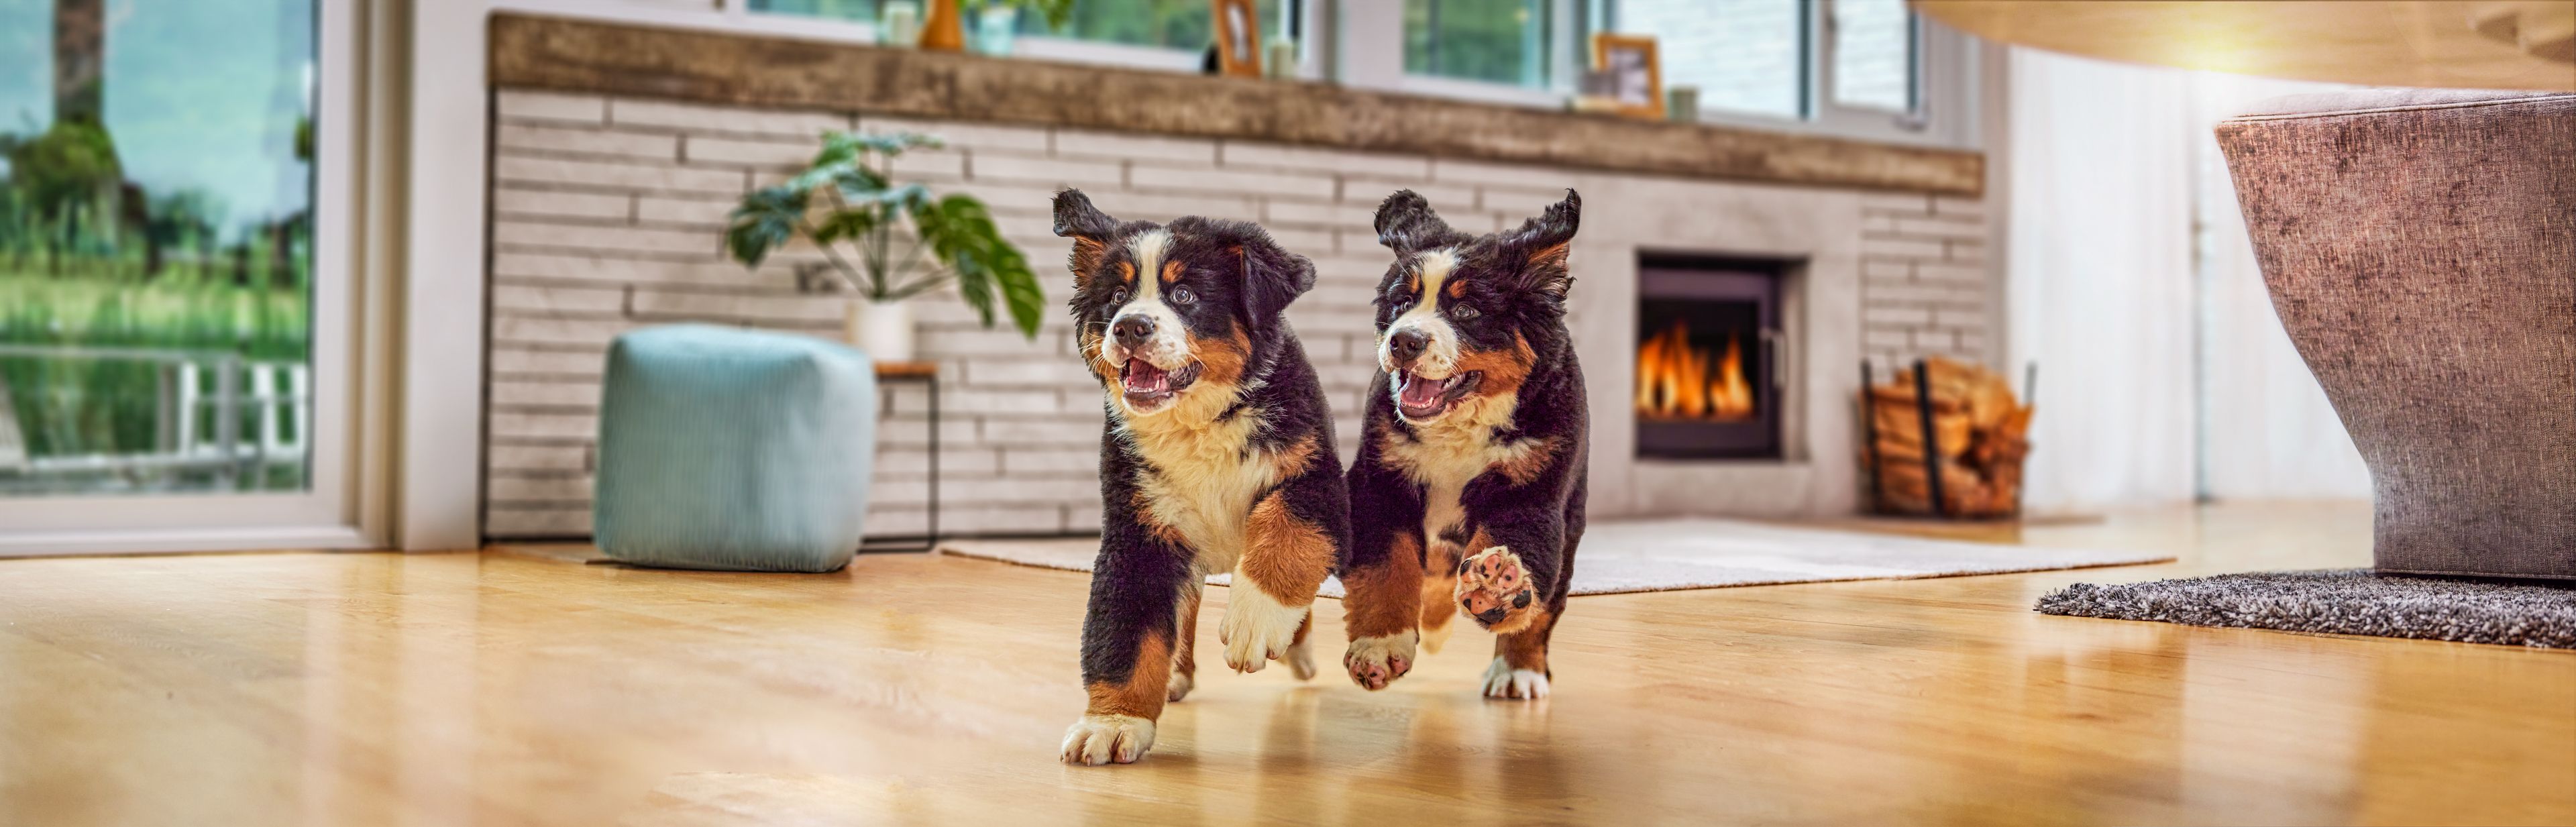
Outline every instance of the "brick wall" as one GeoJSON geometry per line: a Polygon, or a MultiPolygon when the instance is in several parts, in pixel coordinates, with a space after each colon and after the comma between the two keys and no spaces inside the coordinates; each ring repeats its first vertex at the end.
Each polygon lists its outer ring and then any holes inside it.
{"type": "MultiPolygon", "coordinates": [[[[1007,235],[1026,251],[1049,286],[1050,315],[1034,343],[1007,329],[983,330],[954,298],[934,296],[920,305],[922,354],[942,371],[942,530],[975,533],[1092,531],[1097,528],[1100,392],[1072,354],[1071,327],[1058,307],[1070,284],[1058,263],[1068,244],[1050,233],[1049,203],[1055,188],[1079,185],[1113,216],[1162,220],[1187,213],[1261,221],[1285,247],[1316,260],[1319,285],[1289,315],[1326,382],[1347,457],[1371,363],[1370,296],[1389,259],[1369,228],[1374,204],[1399,186],[1420,190],[1453,225],[1479,232],[1514,224],[1561,196],[1572,172],[1213,140],[1107,134],[1077,130],[710,107],[646,100],[505,90],[497,93],[493,159],[487,533],[497,537],[586,536],[600,364],[612,336],[642,326],[694,320],[834,337],[842,324],[843,298],[797,293],[792,268],[815,254],[790,252],[751,272],[721,257],[718,234],[727,211],[745,189],[777,181],[811,155],[821,129],[913,130],[943,136],[950,146],[903,156],[897,177],[984,198],[1007,235]]],[[[1865,316],[1871,354],[1983,348],[1983,220],[1975,202],[1912,196],[1865,196],[1864,250],[1871,267],[1865,316]]],[[[925,516],[926,424],[918,385],[886,388],[870,532],[917,532],[925,516]]],[[[1710,181],[1689,188],[1710,198],[1756,198],[1761,189],[1710,181]]]]}
{"type": "Polygon", "coordinates": [[[1985,247],[1988,231],[1982,201],[1944,196],[1890,194],[1863,198],[1862,250],[1864,353],[1881,366],[1906,364],[1923,356],[1946,355],[1982,362],[1987,355],[1992,285],[1985,247]]]}

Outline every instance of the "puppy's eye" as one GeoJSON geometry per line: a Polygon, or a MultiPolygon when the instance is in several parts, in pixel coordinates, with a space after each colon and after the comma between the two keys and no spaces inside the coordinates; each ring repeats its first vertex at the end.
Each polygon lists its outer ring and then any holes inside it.
{"type": "Polygon", "coordinates": [[[1474,319],[1481,315],[1480,311],[1471,305],[1463,304],[1454,304],[1449,309],[1449,315],[1454,319],[1462,321],[1474,319]]]}
{"type": "Polygon", "coordinates": [[[1197,300],[1193,291],[1186,287],[1175,287],[1170,296],[1172,304],[1186,306],[1192,304],[1197,300]]]}
{"type": "Polygon", "coordinates": [[[1115,289],[1110,298],[1110,304],[1115,305],[1123,305],[1128,299],[1128,291],[1124,288],[1115,289]]]}

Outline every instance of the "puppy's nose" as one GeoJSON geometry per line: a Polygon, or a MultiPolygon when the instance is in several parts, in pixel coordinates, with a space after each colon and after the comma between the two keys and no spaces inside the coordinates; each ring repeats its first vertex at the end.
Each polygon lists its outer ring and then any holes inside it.
{"type": "Polygon", "coordinates": [[[1116,319],[1112,326],[1112,333],[1115,340],[1120,345],[1131,348],[1141,347],[1155,331],[1156,327],[1154,320],[1143,315],[1127,315],[1116,319]]]}
{"type": "Polygon", "coordinates": [[[1419,331],[1408,328],[1396,331],[1389,338],[1389,350],[1398,367],[1408,365],[1415,361],[1430,343],[1428,337],[1419,331]]]}

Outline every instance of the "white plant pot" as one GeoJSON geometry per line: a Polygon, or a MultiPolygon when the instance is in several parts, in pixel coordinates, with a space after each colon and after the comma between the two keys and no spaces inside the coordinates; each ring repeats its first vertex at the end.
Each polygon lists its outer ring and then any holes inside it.
{"type": "Polygon", "coordinates": [[[914,360],[915,354],[916,327],[909,301],[877,302],[861,298],[849,300],[845,329],[847,342],[867,353],[876,362],[897,362],[914,360]]]}

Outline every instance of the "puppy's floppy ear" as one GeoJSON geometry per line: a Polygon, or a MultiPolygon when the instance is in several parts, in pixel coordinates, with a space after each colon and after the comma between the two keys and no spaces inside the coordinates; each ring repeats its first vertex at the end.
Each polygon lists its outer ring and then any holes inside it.
{"type": "Polygon", "coordinates": [[[1515,285],[1523,289],[1543,291],[1561,299],[1568,293],[1572,282],[1567,265],[1568,249],[1579,225],[1580,197],[1574,190],[1568,189],[1565,199],[1546,208],[1540,216],[1530,219],[1508,236],[1505,242],[1507,248],[1525,261],[1515,285]]]}
{"type": "Polygon", "coordinates": [[[1247,323],[1254,328],[1267,328],[1275,324],[1284,310],[1293,300],[1313,287],[1315,276],[1313,264],[1307,257],[1289,252],[1279,246],[1258,225],[1236,224],[1230,248],[1240,259],[1243,273],[1241,308],[1247,323]]]}
{"type": "Polygon", "coordinates": [[[1108,245],[1115,235],[1119,223],[1097,209],[1083,192],[1077,189],[1067,189],[1057,193],[1053,202],[1053,230],[1056,235],[1073,239],[1073,247],[1067,263],[1075,278],[1077,290],[1085,288],[1105,257],[1108,245]]]}
{"type": "Polygon", "coordinates": [[[1450,227],[1435,214],[1425,198],[1412,190],[1406,189],[1393,193],[1382,202],[1375,215],[1374,227],[1378,234],[1380,244],[1400,253],[1416,252],[1434,245],[1440,239],[1453,233],[1450,227]]]}

